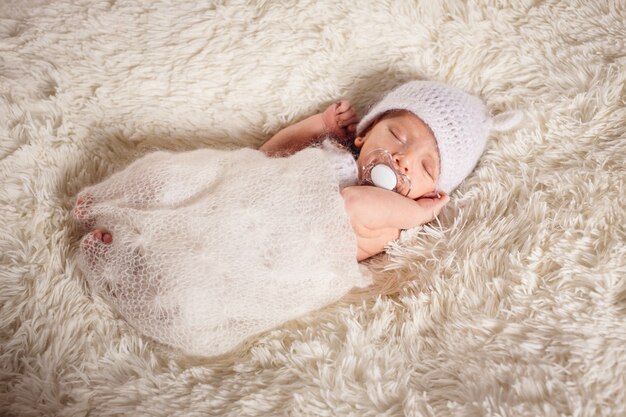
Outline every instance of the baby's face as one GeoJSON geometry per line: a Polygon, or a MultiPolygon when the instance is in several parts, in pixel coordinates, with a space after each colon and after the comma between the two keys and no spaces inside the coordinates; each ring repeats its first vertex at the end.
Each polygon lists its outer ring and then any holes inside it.
{"type": "Polygon", "coordinates": [[[358,160],[359,165],[363,164],[363,160],[368,153],[377,148],[382,148],[386,150],[392,155],[397,170],[404,173],[411,179],[412,187],[407,197],[414,199],[425,196],[433,196],[440,169],[439,154],[436,140],[429,127],[418,117],[408,111],[399,111],[385,115],[366,131],[364,135],[355,139],[355,145],[361,149],[358,160]]]}

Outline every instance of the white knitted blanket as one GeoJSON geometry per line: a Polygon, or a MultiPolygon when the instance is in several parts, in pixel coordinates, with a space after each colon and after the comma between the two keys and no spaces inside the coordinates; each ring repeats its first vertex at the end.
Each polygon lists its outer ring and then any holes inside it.
{"type": "Polygon", "coordinates": [[[320,308],[341,298],[354,286],[365,286],[371,282],[360,274],[356,257],[356,240],[339,191],[339,181],[328,150],[309,148],[287,158],[269,158],[259,151],[245,148],[237,151],[198,150],[180,153],[155,152],[140,159],[101,183],[87,188],[79,194],[79,219],[90,227],[103,228],[112,233],[113,243],[104,243],[89,233],[82,240],[79,252],[79,263],[88,279],[136,329],[154,339],[192,354],[210,356],[226,353],[251,336],[320,308]]]}

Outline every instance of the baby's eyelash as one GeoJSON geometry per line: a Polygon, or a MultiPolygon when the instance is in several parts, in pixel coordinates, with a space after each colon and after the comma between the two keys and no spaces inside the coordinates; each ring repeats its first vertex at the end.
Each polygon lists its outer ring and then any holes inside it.
{"type": "Polygon", "coordinates": [[[395,138],[397,140],[403,143],[405,142],[397,135],[393,129],[389,129],[389,130],[391,133],[395,138]]]}
{"type": "Polygon", "coordinates": [[[426,164],[423,164],[423,167],[428,176],[433,180],[434,180],[434,179],[431,173],[426,166],[426,164]]]}

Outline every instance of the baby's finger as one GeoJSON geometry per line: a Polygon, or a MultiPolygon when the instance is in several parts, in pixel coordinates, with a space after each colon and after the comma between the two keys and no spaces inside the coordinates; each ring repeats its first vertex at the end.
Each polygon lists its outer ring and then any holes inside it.
{"type": "Polygon", "coordinates": [[[423,196],[415,200],[421,206],[426,209],[435,209],[443,207],[449,200],[448,195],[444,193],[440,193],[438,197],[436,194],[432,196],[423,196]]]}
{"type": "Polygon", "coordinates": [[[352,115],[354,116],[347,118],[343,120],[339,120],[338,122],[339,126],[344,127],[355,124],[358,124],[359,120],[357,116],[356,115],[352,115]]]}
{"type": "Polygon", "coordinates": [[[449,200],[449,196],[443,192],[439,192],[434,195],[435,196],[429,197],[422,197],[419,199],[427,199],[431,200],[433,205],[440,206],[442,206],[446,204],[449,200]]]}
{"type": "Polygon", "coordinates": [[[355,112],[351,110],[341,114],[337,117],[342,121],[344,125],[349,125],[353,123],[358,123],[359,119],[355,112]]]}
{"type": "Polygon", "coordinates": [[[346,129],[350,126],[359,124],[358,123],[358,120],[350,119],[351,120],[343,121],[338,121],[337,124],[340,127],[344,129],[346,129]]]}
{"type": "Polygon", "coordinates": [[[350,108],[342,112],[338,112],[336,113],[336,117],[342,120],[345,120],[350,119],[356,116],[356,114],[352,108],[350,108]]]}
{"type": "Polygon", "coordinates": [[[351,109],[351,105],[350,101],[346,100],[341,100],[336,103],[337,105],[336,110],[336,114],[339,115],[351,109]]]}
{"type": "Polygon", "coordinates": [[[440,213],[444,206],[448,203],[450,197],[444,194],[439,198],[435,200],[434,210],[433,211],[433,215],[436,216],[440,213]]]}

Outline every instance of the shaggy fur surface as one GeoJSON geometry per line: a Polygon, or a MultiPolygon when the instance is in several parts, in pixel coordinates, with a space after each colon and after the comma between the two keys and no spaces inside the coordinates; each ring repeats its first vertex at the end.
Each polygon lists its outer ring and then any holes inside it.
{"type": "Polygon", "coordinates": [[[350,1],[230,2],[3,0],[0,7],[0,413],[5,416],[201,416],[419,416],[626,416],[626,209],[624,204],[626,172],[626,7],[623,1],[493,1],[459,2],[350,1]],[[88,289],[72,258],[80,235],[69,216],[76,192],[118,170],[149,150],[257,146],[285,125],[319,111],[338,98],[350,98],[361,113],[389,88],[414,78],[441,80],[482,96],[493,111],[524,109],[527,118],[524,129],[494,137],[475,172],[452,196],[437,225],[409,231],[383,255],[368,263],[376,277],[376,285],[335,305],[264,334],[228,357],[209,359],[182,356],[141,337],[88,289]]]}

